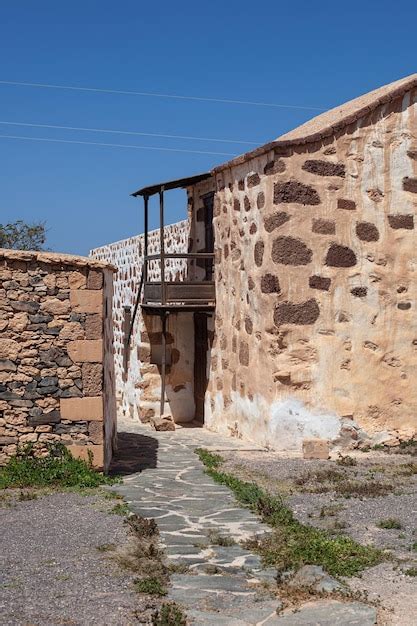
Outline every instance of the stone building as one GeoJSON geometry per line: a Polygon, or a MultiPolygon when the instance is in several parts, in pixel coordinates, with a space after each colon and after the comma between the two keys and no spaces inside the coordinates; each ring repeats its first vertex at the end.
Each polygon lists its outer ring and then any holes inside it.
{"type": "Polygon", "coordinates": [[[199,419],[206,427],[277,449],[300,450],[303,440],[317,437],[328,440],[333,447],[344,448],[364,443],[396,442],[416,436],[417,416],[416,214],[417,208],[417,74],[381,88],[323,114],[270,143],[225,163],[202,175],[146,187],[133,194],[145,200],[145,234],[95,250],[93,256],[119,267],[114,293],[116,385],[119,414],[154,422],[157,427],[172,427],[169,418],[178,423],[199,419]],[[163,222],[165,193],[178,186],[187,189],[188,220],[148,234],[147,230],[148,198],[157,193],[163,222]]]}
{"type": "Polygon", "coordinates": [[[116,431],[116,407],[114,393],[113,327],[112,320],[112,287],[113,269],[106,263],[87,258],[43,252],[28,252],[0,249],[0,466],[22,446],[32,444],[39,455],[45,453],[48,443],[61,442],[70,447],[73,455],[87,460],[90,452],[94,463],[98,468],[108,469],[115,443],[116,431]]]}

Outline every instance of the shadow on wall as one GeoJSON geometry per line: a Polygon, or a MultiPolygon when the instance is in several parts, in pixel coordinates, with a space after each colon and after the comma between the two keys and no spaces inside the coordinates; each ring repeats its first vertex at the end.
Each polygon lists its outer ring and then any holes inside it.
{"type": "Polygon", "coordinates": [[[158,441],[152,437],[135,433],[118,432],[118,438],[117,451],[113,457],[109,472],[110,475],[126,475],[142,471],[146,469],[153,469],[157,467],[158,449],[158,441]]]}

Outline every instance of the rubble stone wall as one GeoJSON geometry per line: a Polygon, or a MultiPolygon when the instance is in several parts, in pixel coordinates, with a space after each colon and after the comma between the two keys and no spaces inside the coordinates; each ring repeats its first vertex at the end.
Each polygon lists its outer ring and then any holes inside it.
{"type": "Polygon", "coordinates": [[[95,466],[107,469],[115,442],[116,420],[114,393],[114,362],[112,356],[112,268],[106,264],[82,257],[45,253],[14,251],[0,249],[0,463],[4,464],[10,456],[16,453],[18,447],[31,442],[41,455],[49,442],[61,442],[70,447],[73,456],[88,459],[88,451],[92,452],[95,466]]]}
{"type": "Polygon", "coordinates": [[[209,386],[206,398],[206,423],[209,428],[246,438],[276,449],[300,450],[304,438],[321,437],[341,446],[353,445],[368,435],[372,443],[386,441],[394,443],[417,434],[417,285],[416,232],[417,222],[417,95],[415,90],[375,110],[327,138],[309,144],[271,149],[268,153],[216,172],[215,228],[217,300],[214,343],[212,348],[209,386]]]}

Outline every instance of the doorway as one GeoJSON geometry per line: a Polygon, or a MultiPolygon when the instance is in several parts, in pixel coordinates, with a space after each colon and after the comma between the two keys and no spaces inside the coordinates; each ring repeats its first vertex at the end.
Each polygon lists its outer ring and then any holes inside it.
{"type": "Polygon", "coordinates": [[[200,312],[194,312],[194,389],[195,411],[195,421],[204,424],[204,411],[205,395],[208,383],[207,370],[207,358],[209,346],[208,341],[208,317],[206,313],[200,312]]]}

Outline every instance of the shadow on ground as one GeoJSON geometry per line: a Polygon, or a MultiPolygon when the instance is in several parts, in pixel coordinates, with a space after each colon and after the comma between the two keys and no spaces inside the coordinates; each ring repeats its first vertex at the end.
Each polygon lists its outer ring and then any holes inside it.
{"type": "Polygon", "coordinates": [[[118,445],[117,450],[113,457],[109,473],[112,475],[126,475],[142,471],[146,469],[153,469],[157,467],[158,447],[158,441],[152,437],[136,433],[118,432],[118,445]]]}

